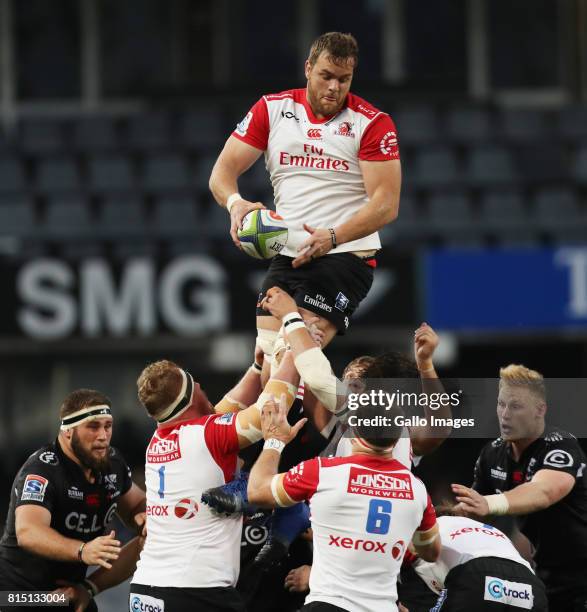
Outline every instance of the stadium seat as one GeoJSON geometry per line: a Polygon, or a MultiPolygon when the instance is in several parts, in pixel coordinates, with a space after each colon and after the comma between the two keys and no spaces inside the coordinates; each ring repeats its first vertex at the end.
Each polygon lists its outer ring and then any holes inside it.
{"type": "Polygon", "coordinates": [[[72,146],[79,151],[86,151],[91,153],[114,150],[118,144],[115,123],[113,119],[107,116],[99,115],[80,118],[73,123],[72,146]]]}
{"type": "Polygon", "coordinates": [[[89,183],[90,189],[96,192],[114,192],[129,191],[133,190],[136,186],[130,159],[121,155],[113,155],[111,156],[100,156],[92,158],[89,162],[88,168],[89,172],[89,183]]]}
{"type": "Polygon", "coordinates": [[[203,220],[197,213],[197,206],[193,199],[188,197],[175,198],[169,197],[164,197],[159,199],[155,202],[155,206],[153,220],[153,226],[155,234],[161,238],[171,238],[176,237],[180,238],[191,237],[196,237],[202,233],[203,220]]]}
{"type": "Polygon", "coordinates": [[[460,170],[457,158],[454,150],[449,147],[421,147],[416,154],[412,170],[411,184],[415,187],[443,187],[456,185],[463,179],[460,170]]]}
{"type": "Polygon", "coordinates": [[[84,259],[104,256],[105,250],[101,243],[90,239],[77,240],[70,238],[70,239],[60,241],[60,256],[66,259],[75,261],[84,259]]]}
{"type": "Polygon", "coordinates": [[[106,196],[101,205],[96,228],[99,235],[105,238],[111,238],[146,236],[147,231],[146,212],[141,198],[132,196],[128,197],[124,196],[106,196]]]}
{"type": "Polygon", "coordinates": [[[60,121],[56,119],[25,118],[21,120],[19,128],[19,144],[21,149],[27,153],[39,154],[58,153],[64,151],[64,138],[62,126],[60,121]]]}
{"type": "Polygon", "coordinates": [[[500,139],[513,143],[543,143],[551,138],[552,134],[551,123],[545,111],[533,109],[515,109],[505,108],[501,110],[499,117],[499,124],[497,128],[500,139]]]}
{"type": "Polygon", "coordinates": [[[558,113],[558,132],[561,138],[569,142],[587,141],[587,105],[571,106],[561,108],[558,113]]]}
{"type": "Polygon", "coordinates": [[[231,133],[223,128],[222,119],[218,110],[205,109],[186,112],[180,119],[179,137],[182,144],[190,149],[203,152],[207,152],[212,148],[217,148],[219,153],[224,142],[231,133]]]}
{"type": "Polygon", "coordinates": [[[48,202],[43,226],[43,230],[47,238],[59,239],[64,238],[79,238],[94,235],[94,225],[90,217],[90,207],[88,202],[85,198],[78,196],[52,197],[48,202]]]}
{"type": "Polygon", "coordinates": [[[577,182],[582,185],[587,185],[587,144],[583,144],[577,151],[572,171],[572,175],[577,182]]]}
{"type": "Polygon", "coordinates": [[[32,201],[27,197],[20,195],[3,195],[0,199],[0,237],[10,237],[21,238],[34,235],[36,232],[34,206],[32,201]]]}
{"type": "Polygon", "coordinates": [[[423,222],[424,217],[419,209],[418,204],[418,198],[413,192],[402,190],[398,216],[394,222],[385,226],[380,232],[380,237],[383,244],[388,244],[405,241],[409,242],[419,235],[425,236],[428,223],[423,222]]]}
{"type": "Polygon", "coordinates": [[[449,140],[457,144],[463,144],[486,143],[496,138],[492,126],[492,117],[491,112],[483,108],[465,107],[455,107],[448,110],[444,122],[445,130],[449,140]]]}
{"type": "Polygon", "coordinates": [[[203,212],[204,226],[206,235],[215,239],[226,237],[230,240],[229,234],[230,226],[230,219],[228,213],[219,206],[210,198],[208,203],[203,212]]]}
{"type": "Polygon", "coordinates": [[[500,146],[475,146],[470,149],[467,158],[467,179],[472,186],[486,186],[490,187],[494,185],[515,183],[518,178],[511,153],[508,149],[500,146]]]}
{"type": "Polygon", "coordinates": [[[52,158],[40,160],[37,166],[36,179],[36,187],[38,191],[49,193],[55,193],[73,191],[81,189],[81,183],[76,162],[73,158],[67,157],[62,158],[52,158]]]}
{"type": "Polygon", "coordinates": [[[167,148],[172,141],[172,135],[171,114],[163,112],[155,112],[153,113],[142,114],[131,116],[128,120],[126,131],[126,143],[130,148],[149,150],[167,148]]]}
{"type": "Polygon", "coordinates": [[[128,240],[123,240],[115,242],[113,246],[113,254],[114,258],[120,261],[124,261],[133,258],[156,258],[158,254],[158,246],[156,241],[141,239],[132,239],[128,240]]]}
{"type": "MultiPolygon", "coordinates": [[[[211,172],[217,158],[217,155],[207,155],[198,158],[195,163],[194,178],[194,182],[196,189],[204,192],[209,193],[208,185],[211,172]]],[[[238,180],[246,182],[246,173],[238,180]]]]}
{"type": "Polygon", "coordinates": [[[4,157],[0,159],[0,193],[8,193],[21,192],[26,190],[26,180],[24,168],[24,164],[16,157],[4,157]]]}
{"type": "Polygon", "coordinates": [[[456,191],[458,192],[445,192],[433,193],[428,200],[429,218],[430,227],[436,232],[448,236],[456,234],[469,233],[474,234],[477,229],[477,225],[473,215],[472,205],[468,196],[465,192],[456,191]]]}
{"type": "Polygon", "coordinates": [[[571,233],[582,229],[583,237],[587,235],[586,217],[580,206],[576,193],[573,189],[565,187],[545,188],[537,192],[533,200],[533,206],[536,221],[541,230],[559,236],[567,230],[571,233]]]}
{"type": "Polygon", "coordinates": [[[534,246],[539,238],[535,220],[531,217],[522,192],[515,189],[499,189],[484,192],[481,196],[481,223],[482,231],[496,239],[502,244],[508,244],[520,246],[534,246]]]}
{"type": "Polygon", "coordinates": [[[167,155],[153,155],[145,160],[142,173],[142,187],[146,190],[158,193],[185,189],[191,186],[192,182],[192,178],[185,157],[174,154],[167,155]]]}
{"type": "Polygon", "coordinates": [[[565,148],[555,143],[551,143],[547,146],[526,145],[519,148],[516,155],[521,179],[533,184],[549,181],[562,181],[568,178],[569,173],[568,169],[569,165],[565,148]]]}
{"type": "Polygon", "coordinates": [[[420,144],[432,142],[439,140],[439,128],[437,124],[435,110],[429,107],[422,107],[411,109],[401,109],[395,112],[392,116],[397,128],[399,141],[401,150],[402,143],[409,144],[420,144]]]}

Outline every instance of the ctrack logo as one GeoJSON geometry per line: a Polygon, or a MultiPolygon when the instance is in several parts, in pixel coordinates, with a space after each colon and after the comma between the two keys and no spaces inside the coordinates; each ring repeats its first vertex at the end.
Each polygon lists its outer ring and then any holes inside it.
{"type": "Polygon", "coordinates": [[[524,583],[513,582],[490,576],[485,576],[485,587],[484,600],[529,610],[533,609],[533,602],[534,600],[532,586],[524,583]]]}
{"type": "Polygon", "coordinates": [[[312,139],[322,139],[322,129],[312,128],[307,131],[307,138],[312,139]]]}

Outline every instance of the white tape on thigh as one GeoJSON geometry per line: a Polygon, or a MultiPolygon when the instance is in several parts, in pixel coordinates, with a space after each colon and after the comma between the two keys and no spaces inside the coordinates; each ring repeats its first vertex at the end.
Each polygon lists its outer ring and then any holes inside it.
{"type": "Polygon", "coordinates": [[[278,331],[263,329],[258,327],[257,332],[256,344],[263,350],[265,355],[269,357],[273,354],[273,349],[275,341],[278,335],[278,331]]]}
{"type": "Polygon", "coordinates": [[[295,365],[305,385],[329,411],[335,412],[337,404],[337,379],[333,373],[329,361],[319,347],[314,347],[303,352],[295,358],[295,365]]]}

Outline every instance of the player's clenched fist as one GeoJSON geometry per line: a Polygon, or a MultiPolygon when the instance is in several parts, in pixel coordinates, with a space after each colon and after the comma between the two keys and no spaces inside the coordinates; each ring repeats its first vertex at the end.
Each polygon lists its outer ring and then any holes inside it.
{"type": "Polygon", "coordinates": [[[114,530],[112,530],[109,535],[97,537],[84,545],[81,554],[81,559],[87,565],[99,565],[107,569],[112,567],[111,561],[118,559],[121,550],[120,541],[116,540],[114,530]]]}
{"type": "Polygon", "coordinates": [[[285,588],[290,591],[303,593],[309,591],[309,581],[311,566],[307,565],[303,565],[291,570],[286,576],[284,584],[285,588]]]}
{"type": "Polygon", "coordinates": [[[261,307],[269,312],[274,316],[280,319],[288,313],[297,311],[297,306],[294,300],[288,293],[277,287],[272,287],[267,292],[261,303],[261,307]]]}
{"type": "Polygon", "coordinates": [[[253,210],[266,208],[261,202],[252,202],[242,199],[235,202],[232,206],[230,212],[231,223],[230,234],[235,245],[240,247],[240,242],[237,235],[237,231],[241,228],[244,217],[253,210]]]}
{"type": "Polygon", "coordinates": [[[439,343],[439,339],[434,329],[424,322],[420,326],[415,332],[414,337],[414,350],[417,366],[420,371],[425,371],[433,368],[432,357],[439,343]]]}

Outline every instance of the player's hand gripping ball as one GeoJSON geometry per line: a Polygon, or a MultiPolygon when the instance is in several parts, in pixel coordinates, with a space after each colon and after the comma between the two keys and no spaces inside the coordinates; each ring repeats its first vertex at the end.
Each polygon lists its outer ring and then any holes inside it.
{"type": "Polygon", "coordinates": [[[243,218],[242,228],[238,230],[237,234],[244,252],[253,257],[259,259],[271,259],[281,251],[287,243],[288,237],[288,228],[283,218],[273,211],[265,209],[258,209],[250,212],[243,218]]]}

